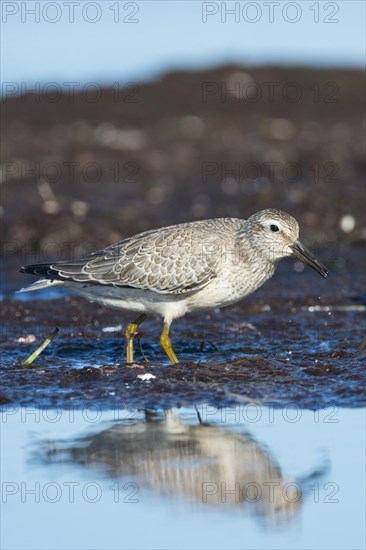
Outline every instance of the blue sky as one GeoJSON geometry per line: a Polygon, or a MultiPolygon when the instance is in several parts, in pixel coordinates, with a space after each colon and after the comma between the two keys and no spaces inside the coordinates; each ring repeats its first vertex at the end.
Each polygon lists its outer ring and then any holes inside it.
{"type": "Polygon", "coordinates": [[[35,83],[76,81],[82,83],[96,81],[102,83],[131,80],[145,80],[170,69],[207,67],[229,62],[244,64],[285,64],[362,67],[365,59],[365,3],[361,0],[324,1],[300,0],[296,2],[263,0],[250,2],[157,1],[153,0],[126,2],[107,0],[92,2],[81,0],[72,2],[60,1],[19,2],[3,0],[1,4],[2,49],[1,60],[3,82],[25,83],[31,86],[35,83]]]}

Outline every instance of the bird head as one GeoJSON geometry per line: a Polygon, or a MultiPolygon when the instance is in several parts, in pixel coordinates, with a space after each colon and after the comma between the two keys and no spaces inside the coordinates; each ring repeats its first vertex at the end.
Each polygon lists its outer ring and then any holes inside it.
{"type": "Polygon", "coordinates": [[[304,247],[299,240],[299,225],[295,218],[285,212],[273,209],[268,209],[256,213],[246,220],[246,232],[253,246],[257,249],[269,260],[274,263],[282,258],[293,255],[314,269],[324,277],[328,277],[328,270],[313,256],[311,252],[304,247]]]}

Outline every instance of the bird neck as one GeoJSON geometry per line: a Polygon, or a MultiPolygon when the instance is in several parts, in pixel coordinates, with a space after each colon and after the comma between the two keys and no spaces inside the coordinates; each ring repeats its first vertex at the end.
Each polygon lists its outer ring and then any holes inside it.
{"type": "Polygon", "coordinates": [[[245,223],[239,232],[238,241],[238,245],[240,248],[241,255],[246,261],[250,260],[251,261],[256,260],[265,269],[273,272],[277,264],[278,260],[271,255],[268,245],[265,241],[262,242],[258,241],[258,235],[255,231],[255,228],[249,227],[245,223]]]}

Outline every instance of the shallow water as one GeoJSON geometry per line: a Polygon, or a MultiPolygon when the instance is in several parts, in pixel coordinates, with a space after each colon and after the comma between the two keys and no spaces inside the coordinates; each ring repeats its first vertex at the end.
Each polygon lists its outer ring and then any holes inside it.
{"type": "Polygon", "coordinates": [[[88,409],[75,410],[70,403],[68,410],[3,406],[1,418],[3,453],[2,464],[3,520],[2,546],[9,549],[86,548],[299,548],[364,549],[364,444],[360,434],[365,432],[364,410],[331,408],[315,411],[239,405],[218,409],[206,404],[194,408],[176,409],[157,414],[117,409],[106,411],[96,405],[88,409]]]}
{"type": "Polygon", "coordinates": [[[11,549],[82,548],[163,548],[364,549],[364,511],[365,356],[364,276],[356,253],[348,255],[348,264],[356,269],[337,269],[326,282],[308,270],[299,274],[282,264],[273,280],[237,306],[190,315],[173,323],[172,341],[181,363],[172,367],[158,345],[161,320],[152,318],[141,326],[139,343],[135,345],[136,363],[128,369],[123,354],[123,328],[131,319],[128,314],[105,309],[68,294],[13,294],[25,282],[9,268],[2,309],[1,342],[3,350],[0,368],[2,415],[3,547],[11,549]],[[61,331],[29,369],[18,366],[58,326],[61,331]]]}

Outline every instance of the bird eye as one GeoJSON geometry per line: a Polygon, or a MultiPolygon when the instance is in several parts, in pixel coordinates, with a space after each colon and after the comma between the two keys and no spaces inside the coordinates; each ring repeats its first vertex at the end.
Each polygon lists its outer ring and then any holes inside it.
{"type": "Polygon", "coordinates": [[[269,226],[271,227],[270,228],[272,232],[277,232],[279,231],[279,227],[277,225],[273,224],[269,226]]]}

